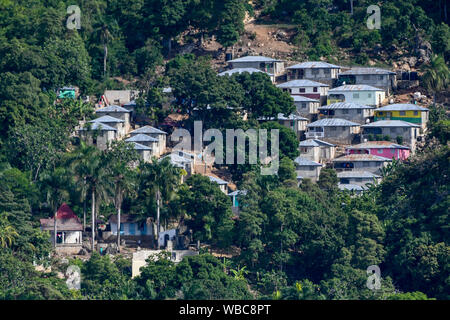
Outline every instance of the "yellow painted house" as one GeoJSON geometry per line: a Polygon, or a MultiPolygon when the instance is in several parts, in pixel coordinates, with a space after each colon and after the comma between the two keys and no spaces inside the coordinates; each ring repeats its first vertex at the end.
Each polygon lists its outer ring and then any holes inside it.
{"type": "Polygon", "coordinates": [[[411,123],[415,124],[420,125],[422,129],[425,129],[428,121],[429,113],[429,109],[413,104],[392,104],[377,109],[375,110],[374,121],[385,120],[400,120],[411,123]]]}

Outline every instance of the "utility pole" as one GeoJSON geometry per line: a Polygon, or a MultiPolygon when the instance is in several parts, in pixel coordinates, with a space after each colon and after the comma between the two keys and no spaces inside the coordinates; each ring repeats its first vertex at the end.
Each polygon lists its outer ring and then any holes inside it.
{"type": "Polygon", "coordinates": [[[54,246],[56,249],[57,243],[57,212],[56,210],[54,217],[54,246]]]}
{"type": "Polygon", "coordinates": [[[92,190],[92,225],[92,252],[94,252],[95,236],[95,190],[92,190]]]}
{"type": "Polygon", "coordinates": [[[355,0],[350,0],[351,8],[351,15],[353,15],[353,1],[355,0]]]}
{"type": "Polygon", "coordinates": [[[159,189],[159,186],[156,193],[157,201],[157,249],[159,249],[160,248],[159,243],[160,225],[160,205],[161,197],[159,189]]]}

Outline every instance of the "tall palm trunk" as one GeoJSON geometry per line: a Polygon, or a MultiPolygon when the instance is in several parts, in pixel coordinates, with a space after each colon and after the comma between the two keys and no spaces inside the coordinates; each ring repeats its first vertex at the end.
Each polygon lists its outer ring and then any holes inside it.
{"type": "Polygon", "coordinates": [[[106,73],[107,59],[108,51],[107,44],[105,41],[104,46],[104,54],[103,67],[104,77],[106,77],[106,73]]]}
{"type": "Polygon", "coordinates": [[[54,217],[54,246],[56,249],[57,243],[57,212],[56,210],[54,217]]]}
{"type": "Polygon", "coordinates": [[[93,188],[92,193],[92,216],[91,214],[92,222],[92,252],[94,252],[95,238],[95,191],[93,188]]]}
{"type": "Polygon", "coordinates": [[[160,246],[159,243],[160,225],[160,204],[161,198],[159,190],[159,188],[158,187],[156,195],[157,199],[157,247],[159,250],[160,246]]]}
{"type": "Polygon", "coordinates": [[[121,217],[121,208],[119,205],[118,211],[117,228],[117,244],[118,252],[120,252],[120,233],[121,217]]]}

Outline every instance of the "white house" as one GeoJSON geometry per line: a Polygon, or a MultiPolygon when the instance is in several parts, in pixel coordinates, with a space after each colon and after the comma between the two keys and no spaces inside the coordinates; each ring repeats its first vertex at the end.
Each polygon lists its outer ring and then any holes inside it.
{"type": "Polygon", "coordinates": [[[139,134],[144,134],[152,137],[158,139],[159,146],[158,149],[158,156],[164,154],[166,149],[166,141],[167,133],[163,131],[148,125],[143,127],[142,127],[131,132],[130,134],[132,137],[139,134]]]}
{"type": "Polygon", "coordinates": [[[336,144],[351,144],[356,135],[360,133],[360,124],[343,119],[333,118],[328,119],[322,119],[314,122],[307,125],[308,130],[306,133],[306,138],[321,138],[329,142],[336,144]]]}
{"type": "Polygon", "coordinates": [[[91,123],[100,123],[105,124],[116,129],[117,129],[118,138],[124,137],[126,133],[125,130],[125,121],[121,119],[106,115],[105,115],[90,121],[88,122],[91,123]]]}
{"type": "Polygon", "coordinates": [[[207,176],[211,182],[214,182],[218,184],[220,189],[223,193],[228,194],[228,190],[227,185],[228,187],[228,182],[225,181],[217,177],[207,175],[209,176],[207,176]]]}
{"type": "Polygon", "coordinates": [[[159,141],[158,139],[145,134],[136,134],[125,140],[127,142],[131,142],[140,144],[149,147],[151,151],[150,154],[150,158],[153,156],[158,157],[161,153],[159,149],[159,141]]]}
{"type": "Polygon", "coordinates": [[[314,121],[317,120],[317,116],[319,112],[320,100],[316,99],[312,99],[304,96],[296,95],[294,96],[290,96],[293,98],[296,109],[298,114],[309,119],[310,121],[314,121]]]}
{"type": "Polygon", "coordinates": [[[344,119],[362,124],[366,123],[373,119],[374,113],[375,108],[371,106],[354,103],[342,102],[337,102],[339,103],[334,103],[324,106],[319,107],[319,118],[339,118],[344,119]]]}
{"type": "Polygon", "coordinates": [[[346,184],[351,184],[361,186],[365,188],[366,184],[379,182],[381,180],[381,176],[371,172],[365,171],[342,171],[337,173],[337,176],[339,180],[339,183],[343,185],[346,184]]]}
{"type": "Polygon", "coordinates": [[[347,84],[366,85],[372,86],[383,89],[389,96],[396,87],[396,73],[388,70],[378,68],[356,67],[343,72],[339,72],[339,81],[347,84]]]}
{"type": "Polygon", "coordinates": [[[105,150],[108,144],[117,139],[118,137],[117,129],[108,125],[104,123],[98,122],[90,122],[92,123],[87,123],[84,127],[78,130],[81,139],[86,140],[86,143],[95,146],[101,150],[105,150]]]}
{"type": "Polygon", "coordinates": [[[323,165],[319,163],[302,157],[297,157],[294,161],[296,168],[297,178],[298,180],[302,180],[306,178],[308,178],[314,181],[316,181],[319,179],[320,173],[322,166],[323,165]]]}
{"type": "Polygon", "coordinates": [[[285,71],[284,62],[281,60],[271,58],[262,56],[246,56],[228,61],[229,65],[230,65],[231,69],[250,68],[254,68],[273,75],[275,77],[282,75],[285,71]]]}
{"type": "Polygon", "coordinates": [[[319,61],[308,61],[291,66],[286,68],[288,71],[288,80],[307,79],[325,83],[332,86],[334,79],[338,79],[338,75],[342,67],[336,65],[325,62],[319,61]]]}
{"type": "Polygon", "coordinates": [[[109,105],[111,106],[104,107],[96,110],[95,112],[98,116],[102,117],[103,116],[109,116],[114,117],[120,119],[124,121],[125,133],[125,134],[129,132],[130,128],[131,120],[131,111],[123,107],[115,105],[109,105]]]}
{"type": "Polygon", "coordinates": [[[288,92],[292,95],[299,95],[313,99],[318,100],[323,104],[326,100],[328,92],[329,86],[326,84],[310,80],[292,80],[278,85],[276,86],[284,91],[288,92]]]}
{"type": "Polygon", "coordinates": [[[135,142],[129,142],[133,144],[134,148],[138,153],[141,157],[144,162],[150,162],[153,155],[153,151],[151,147],[135,142]]]}
{"type": "Polygon", "coordinates": [[[335,157],[336,149],[336,145],[317,139],[309,139],[299,142],[299,148],[300,156],[303,158],[320,163],[323,163],[333,159],[335,157]]]}
{"type": "Polygon", "coordinates": [[[370,86],[371,85],[343,85],[336,88],[331,89],[328,91],[328,95],[327,104],[330,104],[340,102],[345,102],[371,106],[376,107],[380,106],[383,102],[385,98],[385,91],[382,89],[370,86]]]}

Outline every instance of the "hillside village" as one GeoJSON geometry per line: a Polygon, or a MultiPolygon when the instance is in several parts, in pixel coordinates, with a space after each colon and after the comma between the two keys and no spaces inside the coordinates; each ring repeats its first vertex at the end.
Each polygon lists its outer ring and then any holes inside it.
{"type": "MultiPolygon", "coordinates": [[[[368,0],[94,0],[71,4],[64,0],[42,1],[0,1],[0,250],[0,300],[324,300],[408,300],[449,299],[450,220],[449,95],[450,30],[447,1],[419,0],[372,1],[368,0]]],[[[169,307],[165,316],[173,317],[169,307]]]]}
{"type": "MultiPolygon", "coordinates": [[[[394,161],[405,161],[424,142],[429,114],[426,97],[419,92],[412,92],[408,101],[400,101],[395,94],[400,81],[405,87],[405,80],[398,80],[394,71],[371,67],[344,67],[321,61],[308,61],[296,64],[262,56],[245,56],[228,61],[228,69],[220,72],[217,76],[230,76],[236,73],[265,73],[280,90],[290,93],[296,108],[293,114],[279,114],[276,119],[259,118],[261,122],[275,120],[294,131],[298,139],[299,156],[294,160],[298,185],[305,179],[318,182],[322,168],[333,168],[337,173],[339,189],[359,196],[369,185],[381,182],[383,170],[394,161]]],[[[132,90],[107,90],[96,105],[96,118],[86,123],[81,122],[76,132],[80,138],[102,150],[106,150],[113,141],[122,140],[132,145],[139,154],[143,162],[151,162],[153,158],[161,160],[168,158],[171,164],[186,171],[187,175],[198,174],[206,175],[211,181],[218,184],[222,192],[229,196],[234,216],[239,217],[239,198],[246,194],[246,190],[237,190],[235,185],[209,164],[204,163],[201,152],[171,151],[170,129],[159,124],[139,126],[136,122],[136,100],[139,92],[132,90]]],[[[67,205],[63,205],[57,213],[63,225],[73,225],[73,230],[67,227],[59,227],[61,240],[56,247],[59,253],[78,254],[82,247],[81,224],[67,205]]],[[[138,247],[154,247],[150,240],[155,232],[155,227],[150,220],[141,226],[125,213],[121,219],[121,233],[124,240],[123,245],[139,243],[138,247]]],[[[182,239],[177,228],[165,230],[161,226],[158,247],[179,253],[173,257],[177,262],[186,254],[195,254],[197,249],[178,245],[182,239]]],[[[99,241],[101,250],[108,249],[111,253],[111,240],[117,238],[117,215],[111,215],[108,221],[101,223],[105,231],[99,241]]],[[[137,275],[140,267],[151,252],[155,253],[160,251],[137,251],[133,257],[133,274],[137,275]]],[[[51,220],[42,220],[42,228],[53,233],[53,224],[51,220]]],[[[417,86],[419,80],[406,80],[408,86],[417,86]]],[[[172,89],[168,88],[163,91],[170,98],[172,89]]],[[[62,97],[73,88],[65,88],[62,97]]]]}

